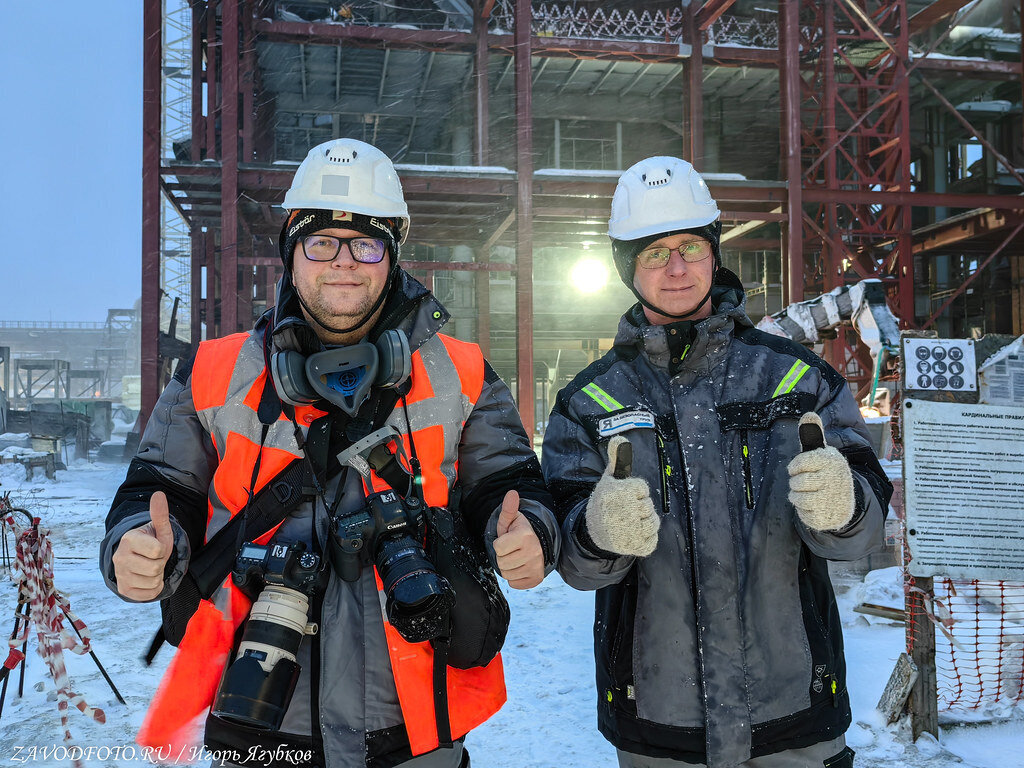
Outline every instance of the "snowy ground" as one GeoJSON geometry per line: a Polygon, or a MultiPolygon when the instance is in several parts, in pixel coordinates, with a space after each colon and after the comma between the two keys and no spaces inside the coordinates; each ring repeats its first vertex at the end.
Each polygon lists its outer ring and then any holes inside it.
{"type": "MultiPolygon", "coordinates": [[[[28,508],[50,528],[56,559],[56,586],[70,597],[72,609],[89,625],[95,652],[128,703],[120,705],[88,656],[66,655],[74,689],[84,694],[89,704],[106,711],[106,724],[94,723],[73,709],[68,720],[74,742],[94,755],[84,763],[91,768],[147,765],[139,756],[132,758],[133,738],[170,654],[166,647],[150,669],[139,661],[160,618],[157,606],[124,604],[103,586],[95,562],[110,497],[124,475],[124,466],[80,463],[58,473],[56,482],[45,480],[39,470],[34,480],[26,483],[21,466],[0,466],[0,482],[16,505],[28,508]]],[[[514,618],[504,653],[510,698],[502,711],[467,739],[475,767],[484,768],[588,768],[615,765],[614,751],[597,732],[591,646],[593,595],[572,591],[555,576],[528,593],[508,592],[514,618]]],[[[912,744],[902,725],[885,726],[874,707],[904,643],[903,626],[852,612],[857,601],[896,604],[898,571],[889,569],[866,580],[840,578],[837,583],[844,620],[854,723],[846,737],[857,753],[857,768],[904,766],[912,768],[1024,768],[1024,712],[1004,722],[944,727],[937,743],[929,737],[912,744]]],[[[56,703],[47,695],[54,688],[36,651],[34,638],[29,645],[24,698],[17,698],[17,671],[12,675],[0,721],[0,766],[66,766],[56,703]]],[[[0,576],[0,605],[11,618],[17,595],[7,574],[0,576]]]]}

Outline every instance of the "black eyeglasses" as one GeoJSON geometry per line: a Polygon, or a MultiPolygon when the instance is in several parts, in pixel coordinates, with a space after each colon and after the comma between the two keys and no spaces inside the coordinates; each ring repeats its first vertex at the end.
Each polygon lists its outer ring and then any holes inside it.
{"type": "Polygon", "coordinates": [[[646,249],[637,254],[637,262],[644,269],[658,269],[667,265],[673,253],[678,253],[683,260],[688,263],[696,263],[704,260],[713,254],[711,242],[702,239],[682,243],[678,248],[671,249],[666,247],[659,247],[646,249]]]}
{"type": "Polygon", "coordinates": [[[380,239],[369,237],[342,238],[327,235],[315,234],[302,238],[303,252],[307,259],[317,262],[330,262],[337,258],[343,245],[347,244],[350,253],[354,261],[361,263],[379,263],[383,258],[386,251],[386,242],[380,239]]]}

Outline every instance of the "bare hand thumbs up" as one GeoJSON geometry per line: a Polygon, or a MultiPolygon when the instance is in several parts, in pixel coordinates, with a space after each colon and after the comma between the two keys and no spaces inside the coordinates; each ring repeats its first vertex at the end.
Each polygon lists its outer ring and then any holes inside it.
{"type": "Polygon", "coordinates": [[[529,521],[519,508],[520,500],[518,492],[511,490],[505,494],[497,523],[497,536],[493,543],[495,558],[500,573],[508,582],[511,587],[518,589],[526,589],[536,586],[543,580],[545,568],[543,550],[537,535],[529,521]]]}
{"type": "Polygon", "coordinates": [[[121,595],[136,601],[144,601],[156,599],[164,589],[164,569],[174,548],[174,535],[170,520],[167,499],[163,492],[153,493],[150,502],[150,522],[123,535],[112,558],[118,590],[121,595]]]}
{"type": "Polygon", "coordinates": [[[520,515],[519,508],[519,497],[518,492],[510,489],[504,497],[497,525],[497,535],[500,537],[507,534],[517,519],[520,515]]]}
{"type": "Polygon", "coordinates": [[[150,503],[150,522],[149,526],[151,534],[156,538],[161,547],[161,552],[165,554],[165,561],[173,549],[174,537],[169,518],[169,510],[166,495],[162,492],[155,492],[151,498],[150,503]]]}

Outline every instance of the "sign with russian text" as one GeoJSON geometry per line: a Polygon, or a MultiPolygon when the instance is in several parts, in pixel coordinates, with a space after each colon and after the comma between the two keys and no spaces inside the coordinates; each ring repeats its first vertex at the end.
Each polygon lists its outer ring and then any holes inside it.
{"type": "Polygon", "coordinates": [[[912,557],[908,569],[912,576],[942,576],[967,579],[1000,579],[1024,581],[1024,408],[909,400],[903,403],[906,541],[912,557]]]}

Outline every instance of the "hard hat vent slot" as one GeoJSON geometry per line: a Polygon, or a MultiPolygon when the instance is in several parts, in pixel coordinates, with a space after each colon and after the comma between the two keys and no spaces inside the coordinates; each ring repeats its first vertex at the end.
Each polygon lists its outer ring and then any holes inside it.
{"type": "Polygon", "coordinates": [[[348,148],[336,148],[334,149],[328,149],[325,154],[328,161],[333,163],[342,164],[350,164],[355,160],[358,154],[355,150],[348,148]]]}
{"type": "Polygon", "coordinates": [[[659,170],[651,173],[642,175],[642,179],[648,187],[656,187],[668,184],[671,179],[671,169],[659,169],[659,170]]]}

